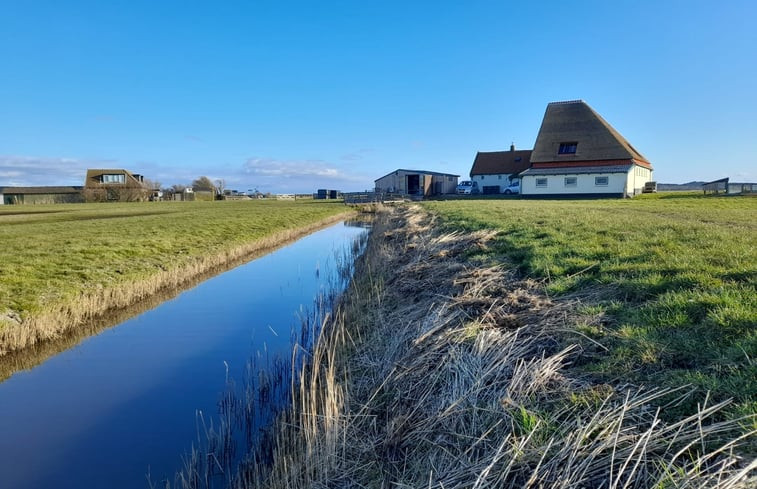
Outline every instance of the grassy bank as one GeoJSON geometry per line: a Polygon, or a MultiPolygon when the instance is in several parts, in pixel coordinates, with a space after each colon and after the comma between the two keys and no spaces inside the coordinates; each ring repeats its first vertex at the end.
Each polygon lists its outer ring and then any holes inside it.
{"type": "Polygon", "coordinates": [[[167,287],[176,287],[196,276],[292,238],[345,213],[345,207],[339,203],[310,201],[298,202],[271,201],[231,202],[182,202],[37,206],[0,206],[0,353],[19,349],[58,335],[71,327],[114,308],[124,307],[167,287]]]}
{"type": "MultiPolygon", "coordinates": [[[[438,219],[416,210],[401,209],[377,223],[351,284],[335,314],[324,323],[319,340],[307,353],[310,363],[293,386],[293,404],[258,450],[247,455],[237,475],[226,479],[229,487],[289,488],[335,487],[524,488],[685,487],[750,488],[757,466],[750,448],[757,432],[745,430],[741,420],[721,420],[728,403],[705,402],[691,415],[665,421],[663,413],[686,402],[691,389],[667,390],[601,382],[570,367],[584,355],[571,330],[586,296],[547,297],[543,284],[497,262],[484,265],[479,255],[489,256],[501,238],[492,229],[444,233],[438,219]]],[[[201,471],[191,471],[181,478],[182,487],[211,487],[201,471]]],[[[211,447],[207,460],[220,457],[211,447]]],[[[211,461],[203,474],[214,473],[211,461]]]]}
{"type": "Polygon", "coordinates": [[[757,412],[757,198],[707,198],[697,195],[660,194],[631,200],[563,201],[491,200],[426,203],[426,207],[441,216],[447,230],[495,230],[497,238],[484,250],[471,251],[470,256],[478,264],[501,263],[519,268],[521,275],[542,281],[547,294],[555,297],[582,296],[580,311],[586,316],[577,329],[593,342],[585,341],[586,354],[579,360],[583,370],[610,382],[627,382],[667,388],[692,383],[698,390],[688,401],[666,412],[670,417],[693,413],[709,392],[712,400],[736,399],[732,415],[757,412]]]}

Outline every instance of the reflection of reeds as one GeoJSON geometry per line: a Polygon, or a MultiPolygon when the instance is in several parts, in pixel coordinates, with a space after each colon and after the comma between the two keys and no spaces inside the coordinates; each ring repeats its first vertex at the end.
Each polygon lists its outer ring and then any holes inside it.
{"type": "MultiPolygon", "coordinates": [[[[484,246],[492,236],[484,233],[442,235],[435,232],[428,216],[404,210],[393,216],[393,225],[379,220],[347,291],[332,314],[324,319],[316,340],[292,385],[290,406],[226,481],[228,487],[302,488],[325,487],[387,487],[472,488],[494,487],[631,488],[717,488],[748,487],[754,479],[757,461],[749,458],[748,444],[755,442],[755,431],[739,436],[738,421],[713,421],[726,403],[702,405],[695,415],[674,421],[661,420],[660,411],[686,397],[685,387],[676,392],[625,385],[595,384],[572,371],[569,364],[582,353],[568,339],[579,298],[565,298],[557,303],[544,296],[539,285],[521,280],[504,268],[472,267],[460,257],[474,248],[484,246]]],[[[210,487],[206,484],[185,484],[181,487],[210,487]]]]}
{"type": "Polygon", "coordinates": [[[86,293],[63,303],[50,304],[46,310],[17,322],[0,327],[0,356],[6,353],[27,348],[40,342],[59,338],[70,330],[91,324],[93,320],[110,315],[115,310],[124,309],[167,290],[185,288],[193,283],[199,277],[205,278],[229,269],[275,248],[344,218],[346,214],[340,214],[310,225],[296,229],[279,232],[267,237],[209,256],[203,256],[180,268],[171,268],[159,271],[149,277],[113,287],[100,288],[92,292],[86,293]]]}
{"type": "Polygon", "coordinates": [[[317,297],[312,310],[303,312],[300,326],[291,330],[292,356],[285,358],[278,356],[270,357],[267,350],[259,351],[248,360],[243,387],[239,388],[232,379],[227,378],[227,390],[218,402],[218,417],[208,421],[203,413],[197,413],[197,444],[182,458],[182,468],[176,476],[175,486],[187,488],[212,487],[218,483],[230,487],[241,480],[240,467],[268,467],[274,464],[272,448],[281,442],[272,428],[279,416],[285,416],[294,399],[301,399],[300,386],[312,385],[312,381],[308,373],[320,373],[320,359],[325,342],[320,339],[326,327],[332,324],[336,301],[353,276],[355,257],[362,254],[368,235],[364,234],[354,239],[349,247],[338,250],[333,257],[335,261],[327,289],[317,297]]]}

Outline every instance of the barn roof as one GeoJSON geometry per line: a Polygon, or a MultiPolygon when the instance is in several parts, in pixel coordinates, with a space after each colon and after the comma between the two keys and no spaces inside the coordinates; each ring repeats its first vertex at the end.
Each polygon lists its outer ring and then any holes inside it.
{"type": "Polygon", "coordinates": [[[503,174],[511,174],[518,173],[528,168],[530,165],[532,150],[513,150],[509,151],[483,152],[477,152],[470,175],[503,174]]]}
{"type": "Polygon", "coordinates": [[[397,172],[401,172],[422,174],[440,176],[445,176],[458,177],[461,175],[453,174],[443,173],[432,171],[421,170],[405,169],[400,168],[389,173],[373,181],[377,181],[381,179],[391,175],[397,172]]]}
{"type": "Polygon", "coordinates": [[[78,186],[38,186],[36,187],[0,187],[0,193],[5,194],[24,194],[28,195],[37,194],[57,194],[80,193],[84,187],[78,186]]]}
{"type": "Polygon", "coordinates": [[[631,160],[648,167],[650,162],[638,151],[615,129],[587,104],[582,100],[548,103],[531,158],[531,163],[610,160],[631,160]],[[568,154],[558,154],[561,143],[576,143],[575,152],[568,154]]]}

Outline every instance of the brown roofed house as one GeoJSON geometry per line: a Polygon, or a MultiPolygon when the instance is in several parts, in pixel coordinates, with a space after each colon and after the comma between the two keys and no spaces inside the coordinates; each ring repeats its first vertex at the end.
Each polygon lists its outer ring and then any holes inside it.
{"type": "Polygon", "coordinates": [[[607,196],[630,197],[641,193],[646,183],[652,180],[652,167],[648,160],[638,151],[615,129],[585,102],[581,100],[549,103],[531,155],[531,167],[522,173],[522,194],[526,196],[607,196]]]}
{"type": "Polygon", "coordinates": [[[477,152],[470,174],[471,179],[476,182],[485,194],[508,192],[508,187],[518,180],[518,174],[530,167],[532,150],[516,150],[513,143],[509,151],[477,152]]]}
{"type": "Polygon", "coordinates": [[[90,202],[121,201],[120,202],[144,201],[149,199],[151,191],[145,183],[143,175],[135,174],[123,169],[88,169],[83,192],[85,199],[90,202]]]}

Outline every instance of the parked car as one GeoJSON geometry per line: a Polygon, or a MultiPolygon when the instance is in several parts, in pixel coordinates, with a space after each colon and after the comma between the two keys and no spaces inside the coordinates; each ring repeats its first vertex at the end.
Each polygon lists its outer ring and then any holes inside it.
{"type": "Polygon", "coordinates": [[[481,193],[477,182],[473,181],[461,181],[456,188],[456,194],[476,194],[481,193]]]}
{"type": "Polygon", "coordinates": [[[520,180],[516,180],[512,182],[511,182],[509,186],[505,188],[504,192],[503,193],[508,195],[513,194],[519,194],[520,192],[520,180]]]}

